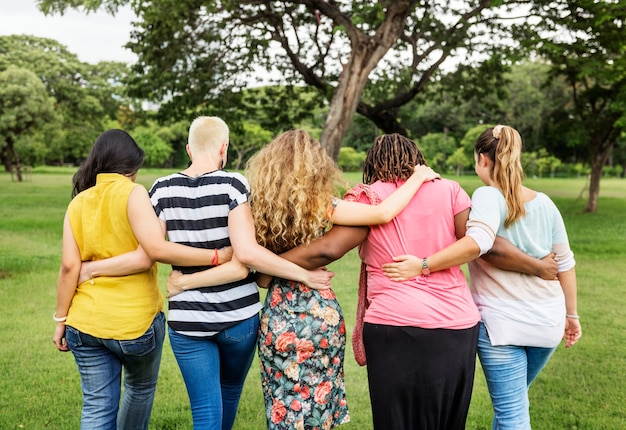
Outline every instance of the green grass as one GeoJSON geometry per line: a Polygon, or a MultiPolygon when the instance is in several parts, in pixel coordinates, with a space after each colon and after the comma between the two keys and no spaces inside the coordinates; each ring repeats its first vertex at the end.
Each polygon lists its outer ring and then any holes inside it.
{"type": "MultiPolygon", "coordinates": [[[[56,280],[60,260],[62,221],[66,206],[70,199],[72,170],[61,168],[36,168],[30,182],[14,183],[8,174],[0,175],[0,287],[2,349],[0,357],[0,429],[76,429],[79,425],[81,398],[78,374],[71,353],[60,354],[51,342],[54,326],[51,316],[55,308],[56,280]]],[[[579,311],[582,316],[584,336],[574,348],[567,350],[561,345],[531,389],[531,410],[533,427],[541,430],[586,429],[590,430],[626,428],[626,289],[624,281],[626,277],[626,181],[617,179],[602,180],[598,214],[583,214],[587,196],[585,179],[531,179],[526,184],[550,195],[563,213],[576,259],[579,290],[579,311]]],[[[184,385],[169,345],[166,344],[151,424],[152,429],[191,429],[191,416],[184,385]]],[[[352,422],[341,427],[347,430],[372,428],[365,369],[357,366],[349,344],[346,354],[346,382],[352,422]]],[[[337,273],[334,288],[344,311],[350,335],[354,322],[359,261],[357,253],[353,251],[330,267],[337,273]]],[[[248,376],[235,428],[257,430],[265,427],[263,402],[260,387],[258,365],[256,360],[248,376]]],[[[466,429],[489,429],[492,410],[479,366],[466,429]]],[[[139,182],[147,186],[166,171],[145,169],[140,172],[139,182]]],[[[470,194],[479,184],[477,177],[456,177],[470,194]]],[[[160,278],[162,287],[169,267],[160,266],[160,278]]],[[[345,174],[350,182],[359,182],[360,174],[345,174]]]]}

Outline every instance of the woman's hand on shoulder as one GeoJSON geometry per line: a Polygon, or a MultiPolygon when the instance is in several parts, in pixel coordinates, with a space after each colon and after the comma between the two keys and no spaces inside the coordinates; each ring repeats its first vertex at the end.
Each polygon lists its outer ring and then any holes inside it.
{"type": "Polygon", "coordinates": [[[414,171],[413,176],[418,177],[422,182],[426,182],[441,178],[440,174],[434,171],[431,167],[424,165],[416,165],[414,171]]]}

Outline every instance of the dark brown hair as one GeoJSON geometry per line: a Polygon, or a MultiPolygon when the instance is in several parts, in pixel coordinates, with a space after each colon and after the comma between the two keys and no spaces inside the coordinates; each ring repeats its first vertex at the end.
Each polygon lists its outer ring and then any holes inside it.
{"type": "Polygon", "coordinates": [[[82,163],[73,177],[73,188],[72,197],[96,184],[96,178],[99,173],[116,173],[124,175],[131,175],[137,172],[144,162],[144,152],[127,132],[117,129],[112,129],[104,132],[96,139],[88,156],[82,163]]]}

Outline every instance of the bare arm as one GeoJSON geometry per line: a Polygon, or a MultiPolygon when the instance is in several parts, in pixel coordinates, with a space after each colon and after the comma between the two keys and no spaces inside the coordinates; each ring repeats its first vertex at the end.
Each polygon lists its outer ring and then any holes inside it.
{"type": "Polygon", "coordinates": [[[155,214],[147,192],[143,186],[136,186],[130,194],[128,202],[128,215],[131,226],[138,241],[150,259],[165,263],[183,266],[196,266],[209,265],[214,255],[214,250],[190,247],[165,240],[160,221],[155,214]]]}
{"type": "Polygon", "coordinates": [[[582,335],[582,329],[578,318],[577,303],[577,286],[575,269],[573,268],[558,274],[558,279],[561,284],[565,296],[566,312],[566,322],[564,334],[564,338],[566,341],[566,347],[568,348],[574,345],[579,340],[582,335]]]}
{"type": "MultiPolygon", "coordinates": [[[[554,254],[550,254],[542,259],[538,259],[527,254],[502,237],[497,237],[489,253],[480,257],[496,267],[501,269],[525,273],[541,277],[545,279],[555,279],[558,265],[554,259],[554,254]]],[[[478,257],[480,251],[476,242],[465,234],[465,225],[469,217],[469,209],[455,215],[455,225],[456,235],[459,240],[440,251],[427,257],[427,264],[431,272],[443,270],[466,263],[478,257]]],[[[407,255],[394,257],[394,263],[383,264],[383,272],[393,280],[402,281],[420,275],[422,270],[422,257],[407,255]]]]}
{"type": "MultiPolygon", "coordinates": [[[[89,279],[100,276],[123,276],[141,272],[149,269],[155,263],[145,252],[140,245],[136,250],[116,256],[101,260],[83,262],[78,282],[79,284],[89,279]]],[[[218,250],[218,264],[222,265],[227,262],[232,258],[232,247],[226,247],[218,250]]],[[[211,286],[208,283],[204,286],[211,286]]],[[[210,251],[214,253],[215,249],[210,251]]]]}
{"type": "MultiPolygon", "coordinates": [[[[58,318],[63,318],[67,316],[71,302],[77,287],[77,282],[80,270],[81,262],[80,252],[73,233],[67,212],[64,219],[63,232],[62,259],[57,284],[57,300],[55,316],[58,318]]],[[[59,351],[70,351],[65,341],[65,326],[63,321],[57,322],[53,340],[59,351]]]]}
{"type": "Polygon", "coordinates": [[[78,282],[79,284],[95,277],[104,276],[121,276],[135,274],[149,269],[155,263],[145,252],[140,245],[136,250],[101,260],[90,261],[86,261],[82,263],[78,282]]]}
{"type": "Polygon", "coordinates": [[[230,261],[212,268],[191,274],[184,275],[179,271],[175,270],[170,273],[167,282],[167,299],[184,291],[197,288],[221,285],[226,283],[245,279],[249,273],[249,269],[238,261],[234,256],[230,261]]]}
{"type": "Polygon", "coordinates": [[[552,280],[557,277],[558,265],[554,257],[554,253],[549,254],[541,259],[536,258],[522,251],[510,242],[502,237],[497,236],[493,246],[489,252],[480,257],[485,260],[490,264],[500,269],[524,273],[540,277],[547,280],[552,280]]]}
{"type": "Polygon", "coordinates": [[[349,251],[364,241],[369,231],[368,227],[354,227],[335,225],[326,234],[307,245],[301,245],[281,254],[281,257],[293,262],[304,268],[311,269],[321,267],[341,258],[349,251]]]}
{"type": "Polygon", "coordinates": [[[378,205],[371,205],[363,203],[353,202],[342,200],[339,201],[331,217],[331,221],[335,224],[343,225],[362,226],[382,224],[389,222],[399,213],[403,210],[424,182],[435,179],[441,176],[434,172],[430,167],[419,165],[415,167],[415,171],[407,181],[378,205]]]}
{"type": "Polygon", "coordinates": [[[235,257],[243,264],[255,270],[275,276],[303,283],[313,289],[327,289],[330,285],[330,280],[334,274],[321,269],[310,271],[280,257],[257,243],[254,223],[249,203],[244,203],[229,212],[228,220],[230,237],[235,257]]]}
{"type": "MultiPolygon", "coordinates": [[[[280,256],[298,265],[307,269],[312,269],[324,266],[343,257],[349,251],[364,241],[369,231],[368,227],[355,227],[335,225],[323,236],[313,241],[307,245],[301,245],[283,253],[280,256]]],[[[257,273],[257,284],[263,288],[267,288],[271,280],[272,276],[261,273],[257,273]]]]}

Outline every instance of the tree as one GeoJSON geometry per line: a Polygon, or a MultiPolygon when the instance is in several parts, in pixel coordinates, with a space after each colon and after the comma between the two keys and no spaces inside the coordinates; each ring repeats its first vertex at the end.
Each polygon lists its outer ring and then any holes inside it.
{"type": "Polygon", "coordinates": [[[55,131],[49,128],[48,133],[56,139],[50,146],[50,156],[55,157],[56,161],[64,163],[66,158],[77,160],[85,156],[94,140],[102,131],[104,122],[108,119],[117,119],[120,105],[126,100],[123,96],[125,90],[121,84],[122,77],[127,71],[127,66],[119,63],[102,63],[94,66],[83,63],[63,45],[54,40],[24,35],[0,36],[0,71],[5,70],[11,65],[29,70],[35,74],[44,85],[49,95],[55,98],[55,109],[58,114],[55,131]]]}
{"type": "Polygon", "coordinates": [[[472,164],[472,160],[466,155],[463,147],[458,147],[455,151],[451,156],[447,158],[446,162],[449,166],[453,167],[457,176],[461,175],[465,167],[470,167],[472,164]]]}
{"type": "Polygon", "coordinates": [[[258,124],[250,122],[243,122],[242,132],[231,134],[230,139],[229,148],[230,152],[234,152],[235,156],[233,160],[233,168],[239,170],[243,168],[245,163],[250,156],[272,140],[273,134],[258,124]]]}
{"type": "Polygon", "coordinates": [[[457,144],[454,138],[445,133],[428,133],[419,140],[418,144],[423,153],[426,160],[432,168],[445,169],[447,164],[445,160],[457,150],[457,144]]]}
{"type": "Polygon", "coordinates": [[[525,12],[515,16],[513,11],[526,10],[530,0],[508,1],[487,0],[450,2],[443,0],[424,2],[413,0],[369,2],[364,0],[356,1],[295,0],[291,1],[225,0],[221,1],[185,0],[137,1],[125,0],[43,0],[38,3],[45,13],[63,12],[68,7],[82,7],[88,12],[102,7],[113,13],[120,5],[130,4],[139,18],[129,46],[138,56],[138,62],[132,67],[137,76],[131,83],[136,95],[155,100],[179,115],[219,99],[224,110],[229,110],[229,98],[260,75],[265,79],[274,76],[279,83],[305,84],[317,89],[328,102],[328,112],[320,141],[336,160],[342,140],[356,113],[363,115],[386,133],[397,132],[406,134],[406,129],[398,121],[398,110],[423,91],[429,81],[436,79],[440,67],[453,57],[465,65],[458,77],[468,80],[468,90],[486,91],[482,82],[497,77],[503,64],[492,60],[492,52],[510,53],[513,46],[508,38],[517,27],[527,27],[525,12]],[[483,67],[468,67],[484,60],[483,67]]]}
{"type": "Polygon", "coordinates": [[[137,143],[145,152],[145,163],[146,167],[162,167],[171,155],[173,151],[170,145],[164,141],[149,129],[146,127],[141,127],[134,132],[134,138],[137,143]]]}
{"type": "MultiPolygon", "coordinates": [[[[18,68],[14,66],[10,66],[0,73],[0,134],[3,138],[6,164],[13,160],[18,181],[22,181],[20,159],[14,147],[15,140],[19,137],[34,130],[54,117],[54,99],[48,96],[45,86],[35,74],[27,70],[18,68]]],[[[11,165],[6,165],[7,170],[11,169],[11,165]]]]}
{"type": "Polygon", "coordinates": [[[626,128],[626,58],[623,53],[626,46],[626,6],[623,2],[578,0],[558,5],[548,11],[548,15],[541,24],[544,38],[528,37],[528,43],[537,47],[537,51],[551,61],[553,76],[562,76],[570,88],[570,100],[564,108],[563,127],[575,131],[587,141],[588,159],[591,167],[588,202],[585,211],[596,213],[602,172],[621,134],[626,128]]]}

